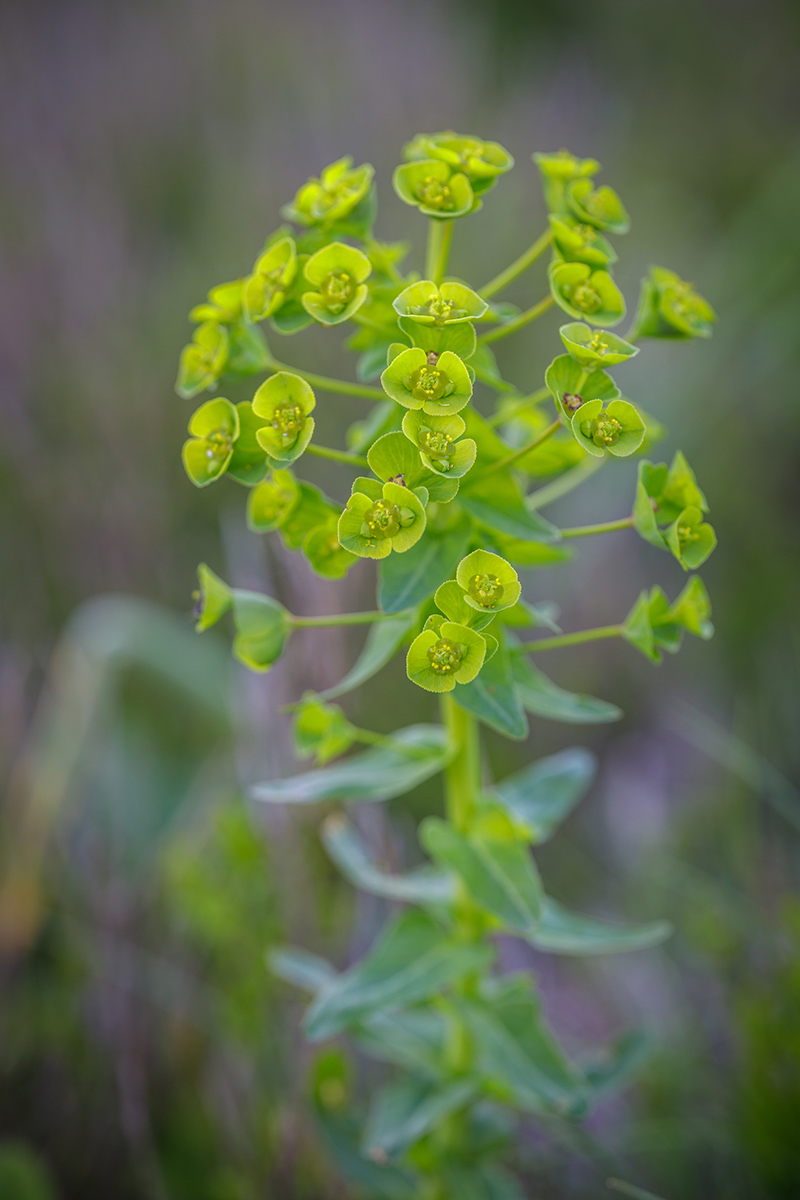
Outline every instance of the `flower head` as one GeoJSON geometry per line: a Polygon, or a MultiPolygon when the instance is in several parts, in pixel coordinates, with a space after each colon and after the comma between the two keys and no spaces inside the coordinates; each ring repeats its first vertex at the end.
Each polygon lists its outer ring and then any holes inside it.
{"type": "Polygon", "coordinates": [[[235,441],[239,434],[239,418],[236,407],[227,399],[217,398],[206,402],[193,414],[188,427],[191,438],[184,443],[182,453],[183,463],[188,476],[197,487],[206,486],[221,476],[226,470],[232,458],[235,441]]]}
{"type": "Polygon", "coordinates": [[[301,301],[304,308],[317,322],[326,325],[336,325],[348,320],[365,302],[368,292],[365,281],[372,272],[372,266],[367,256],[355,248],[340,242],[333,242],[318,251],[305,264],[304,272],[307,280],[318,289],[302,293],[301,301]]]}
{"type": "Polygon", "coordinates": [[[290,463],[300,456],[310,441],[314,430],[314,419],[310,415],[316,403],[313,391],[308,383],[300,377],[290,372],[280,371],[268,378],[257,390],[252,401],[253,412],[266,422],[256,432],[258,443],[271,458],[281,462],[290,463]]]}
{"type": "Polygon", "coordinates": [[[456,572],[456,581],[464,594],[464,599],[467,605],[481,612],[496,612],[513,607],[521,596],[521,587],[517,573],[511,565],[498,555],[478,548],[461,561],[456,572]]]}
{"type": "Polygon", "coordinates": [[[347,217],[368,194],[375,169],[367,163],[353,169],[351,157],[344,157],[325,168],[319,178],[312,177],[298,191],[292,203],[284,207],[282,211],[286,218],[302,225],[330,225],[347,217]]]}
{"type": "MultiPolygon", "coordinates": [[[[343,548],[358,556],[379,559],[387,557],[393,550],[400,553],[407,551],[417,542],[424,532],[426,519],[423,502],[413,490],[396,482],[381,483],[359,478],[338,523],[338,537],[343,548]]],[[[422,496],[428,495],[422,488],[422,496]]]]}
{"type": "Polygon", "coordinates": [[[420,687],[432,692],[445,692],[453,690],[457,683],[464,684],[470,682],[478,675],[486,656],[486,643],[481,634],[459,623],[442,621],[437,628],[425,628],[412,642],[407,655],[407,673],[409,678],[420,687]]]}
{"type": "Polygon", "coordinates": [[[444,416],[456,413],[466,406],[472,394],[472,382],[464,364],[458,356],[450,351],[428,353],[419,347],[411,347],[397,355],[381,375],[381,385],[389,396],[408,409],[421,410],[432,416],[444,416]]]}

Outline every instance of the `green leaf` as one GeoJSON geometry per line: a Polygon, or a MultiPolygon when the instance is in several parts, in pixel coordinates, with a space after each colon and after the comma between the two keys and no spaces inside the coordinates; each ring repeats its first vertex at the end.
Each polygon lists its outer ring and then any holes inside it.
{"type": "Polygon", "coordinates": [[[527,711],[539,717],[571,724],[587,724],[604,723],[619,720],[623,715],[622,710],[612,703],[586,695],[573,693],[561,687],[552,681],[526,658],[516,654],[513,658],[512,669],[521,703],[527,711]]]}
{"type": "Polygon", "coordinates": [[[537,927],[541,912],[542,885],[532,858],[526,846],[518,840],[491,837],[488,833],[474,832],[466,835],[459,832],[450,824],[437,818],[427,817],[420,827],[420,840],[428,853],[460,878],[471,900],[493,916],[508,930],[527,938],[537,927]]]}
{"type": "Polygon", "coordinates": [[[632,1075],[636,1073],[652,1047],[650,1038],[640,1030],[635,1030],[619,1037],[609,1046],[588,1053],[579,1059],[579,1067],[585,1078],[587,1088],[593,1101],[611,1091],[615,1091],[629,1081],[632,1075]]]}
{"type": "Polygon", "coordinates": [[[518,824],[525,828],[531,840],[538,844],[547,841],[589,788],[596,770],[596,761],[590,752],[580,747],[575,747],[537,761],[492,787],[491,794],[518,824]]]}
{"type": "MultiPolygon", "coordinates": [[[[475,354],[477,345],[477,336],[472,322],[463,322],[441,326],[424,324],[409,317],[399,317],[398,326],[411,341],[412,345],[421,348],[427,353],[433,352],[439,354],[449,350],[463,360],[470,358],[475,354]]],[[[406,346],[401,346],[400,351],[405,350],[406,346]]]]}
{"type": "Polygon", "coordinates": [[[552,953],[569,955],[609,954],[626,952],[649,948],[659,944],[671,935],[672,927],[668,922],[660,921],[637,925],[621,925],[570,912],[549,897],[545,897],[541,923],[533,933],[527,936],[527,940],[538,949],[552,953]]]}
{"type": "Polygon", "coordinates": [[[453,697],[460,706],[506,737],[522,741],[528,734],[528,723],[512,675],[510,657],[503,642],[496,653],[487,660],[477,678],[470,683],[456,686],[453,697]]]}
{"type": "Polygon", "coordinates": [[[415,611],[399,613],[396,617],[377,622],[371,626],[362,650],[353,666],[339,683],[319,694],[319,698],[325,700],[336,698],[353,690],[372,677],[388,663],[400,649],[407,636],[416,623],[417,617],[415,611]]]}
{"type": "Polygon", "coordinates": [[[385,613],[395,613],[419,604],[433,594],[441,583],[455,573],[456,566],[467,550],[471,532],[469,526],[465,521],[442,535],[429,528],[421,540],[402,556],[392,555],[381,561],[379,575],[379,605],[385,613]]]}
{"type": "Polygon", "coordinates": [[[447,936],[431,917],[418,910],[410,910],[397,916],[382,934],[365,959],[327,984],[317,996],[308,1011],[304,1022],[307,1035],[312,1042],[332,1036],[371,1014],[415,1004],[441,992],[468,974],[485,971],[494,954],[491,947],[458,942],[447,936]]]}
{"type": "Polygon", "coordinates": [[[355,886],[371,894],[411,904],[447,904],[453,897],[452,881],[446,873],[430,867],[424,867],[400,875],[387,873],[376,864],[367,847],[354,828],[342,815],[337,814],[328,818],[323,826],[322,839],[328,854],[348,880],[355,886]]]}
{"type": "Polygon", "coordinates": [[[248,668],[259,672],[267,671],[280,656],[290,632],[287,610],[271,597],[257,593],[236,589],[233,593],[233,616],[237,633],[233,643],[233,655],[248,668]]]}
{"type": "Polygon", "coordinates": [[[439,1009],[429,1006],[389,1014],[378,1012],[363,1020],[357,1034],[359,1045],[373,1058],[398,1065],[419,1075],[437,1079],[445,1073],[444,1052],[448,1029],[448,1017],[439,1009]]]}
{"type": "Polygon", "coordinates": [[[407,1078],[391,1083],[378,1092],[372,1107],[364,1137],[363,1150],[368,1156],[382,1159],[399,1153],[414,1144],[474,1098],[477,1085],[473,1079],[456,1079],[443,1084],[435,1084],[407,1078]]]}
{"type": "Polygon", "coordinates": [[[336,977],[337,973],[332,964],[325,959],[301,948],[287,946],[272,949],[268,954],[268,964],[272,973],[284,981],[308,991],[315,993],[336,977]]]}
{"type": "Polygon", "coordinates": [[[379,1164],[364,1157],[360,1148],[361,1123],[349,1114],[330,1110],[317,1103],[315,1117],[323,1145],[344,1177],[375,1200],[413,1200],[418,1193],[417,1185],[409,1173],[392,1164],[379,1164]]]}
{"type": "Polygon", "coordinates": [[[272,803],[308,804],[331,800],[357,802],[388,800],[404,793],[443,769],[451,755],[443,728],[437,725],[415,725],[396,731],[386,745],[372,747],[337,764],[287,778],[257,784],[249,790],[254,799],[272,803]]]}
{"type": "Polygon", "coordinates": [[[516,979],[504,980],[500,992],[487,998],[487,1002],[465,1001],[459,1003],[477,1051],[477,1067],[491,1085],[524,1110],[538,1114],[556,1113],[562,1115],[570,1112],[582,1100],[580,1075],[562,1054],[544,1023],[540,1006],[524,977],[516,979]]]}
{"type": "Polygon", "coordinates": [[[496,532],[525,541],[552,542],[559,540],[559,532],[556,527],[533,510],[527,508],[519,488],[508,472],[498,471],[480,481],[474,481],[468,476],[464,481],[459,495],[460,502],[465,511],[481,524],[496,532]]]}

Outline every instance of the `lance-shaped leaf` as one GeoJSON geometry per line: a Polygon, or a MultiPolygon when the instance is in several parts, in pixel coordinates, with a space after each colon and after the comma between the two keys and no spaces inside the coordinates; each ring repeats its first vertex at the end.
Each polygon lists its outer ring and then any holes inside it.
{"type": "Polygon", "coordinates": [[[582,1079],[573,1064],[562,1054],[544,1021],[540,1006],[525,976],[506,980],[483,1002],[473,1000],[458,1002],[477,1051],[477,1068],[494,1090],[524,1110],[538,1114],[554,1113],[564,1115],[582,1105],[582,1079]]]}
{"type": "Polygon", "coordinates": [[[389,1014],[380,1012],[375,1013],[361,1022],[357,1034],[359,1045],[373,1058],[398,1065],[419,1075],[437,1080],[448,1073],[445,1061],[445,1051],[450,1021],[442,1009],[426,1006],[389,1014]]]}
{"type": "Polygon", "coordinates": [[[330,816],[323,825],[322,840],[329,855],[347,879],[355,886],[372,894],[398,901],[415,904],[447,904],[454,896],[453,882],[447,873],[432,867],[424,867],[402,874],[390,874],[376,864],[367,846],[351,824],[340,814],[330,816]]]}
{"type": "Polygon", "coordinates": [[[557,541],[560,535],[556,527],[537,513],[527,508],[520,488],[508,472],[498,470],[480,480],[469,475],[464,479],[459,498],[462,507],[480,524],[495,532],[524,541],[547,542],[557,541]]]}
{"type": "Polygon", "coordinates": [[[364,1136],[363,1151],[369,1157],[382,1159],[398,1154],[421,1139],[473,1099],[477,1090],[477,1082],[473,1079],[455,1079],[440,1085],[409,1078],[390,1083],[378,1092],[373,1103],[364,1136]]]}
{"type": "Polygon", "coordinates": [[[397,653],[416,622],[416,611],[399,613],[390,619],[379,621],[371,626],[362,650],[352,667],[339,683],[319,694],[321,700],[329,700],[350,692],[378,673],[397,653]]]}
{"type": "Polygon", "coordinates": [[[302,948],[287,946],[274,948],[269,952],[267,961],[272,973],[284,981],[315,994],[324,986],[332,981],[338,974],[334,966],[327,960],[302,948]]]}
{"type": "Polygon", "coordinates": [[[448,823],[437,818],[429,817],[424,820],[420,828],[420,841],[435,860],[458,876],[472,901],[494,917],[502,928],[527,937],[536,929],[541,915],[542,885],[531,855],[506,819],[504,824],[495,819],[484,828],[463,835],[448,823]]]}
{"type": "Polygon", "coordinates": [[[503,807],[514,820],[515,826],[522,827],[531,841],[538,844],[548,840],[590,787],[596,768],[595,758],[590,752],[580,747],[575,747],[537,761],[492,787],[491,791],[492,799],[503,807]]]}
{"type": "Polygon", "coordinates": [[[487,659],[479,675],[470,683],[456,686],[454,697],[458,705],[503,735],[516,740],[523,740],[528,734],[528,723],[512,673],[511,659],[503,638],[497,652],[487,659]]]}
{"type": "Polygon", "coordinates": [[[590,696],[571,692],[556,684],[528,659],[520,655],[514,655],[512,659],[512,670],[520,701],[527,711],[541,718],[574,724],[587,724],[604,723],[619,720],[623,715],[622,710],[612,703],[590,696]]]}
{"type": "Polygon", "coordinates": [[[434,920],[422,911],[410,909],[396,917],[381,935],[365,959],[333,980],[320,991],[306,1014],[304,1025],[308,1036],[312,1042],[331,1036],[376,1012],[389,1011],[418,1003],[450,987],[468,974],[484,971],[493,957],[491,946],[459,942],[448,936],[434,920]]]}
{"type": "Polygon", "coordinates": [[[363,802],[388,800],[411,789],[443,769],[452,754],[442,727],[437,725],[414,725],[397,731],[383,744],[368,749],[334,765],[283,779],[257,784],[249,790],[254,799],[272,803],[315,803],[327,801],[363,802]]]}
{"type": "Polygon", "coordinates": [[[659,944],[671,935],[672,927],[667,921],[660,921],[636,925],[622,925],[570,912],[549,897],[544,897],[541,923],[526,939],[538,949],[552,953],[570,955],[607,954],[628,952],[652,947],[659,944]]]}
{"type": "Polygon", "coordinates": [[[373,1200],[413,1200],[418,1191],[416,1179],[406,1170],[395,1164],[379,1163],[364,1157],[360,1146],[361,1122],[349,1112],[325,1107],[318,1096],[314,1114],[315,1122],[323,1146],[333,1160],[342,1176],[373,1200]]]}
{"type": "Polygon", "coordinates": [[[387,613],[396,613],[419,604],[435,592],[439,584],[454,574],[458,563],[466,551],[471,535],[470,523],[461,520],[450,530],[442,532],[429,528],[423,538],[406,553],[401,556],[392,555],[381,562],[379,578],[379,601],[381,609],[387,613]]]}

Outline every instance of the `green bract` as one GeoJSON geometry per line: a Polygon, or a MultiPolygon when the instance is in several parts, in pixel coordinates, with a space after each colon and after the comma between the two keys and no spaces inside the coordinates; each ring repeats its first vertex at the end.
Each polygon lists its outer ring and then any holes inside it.
{"type": "Polygon", "coordinates": [[[459,357],[450,351],[426,353],[422,348],[412,347],[399,353],[381,375],[381,385],[388,395],[408,409],[421,410],[436,417],[456,413],[467,405],[472,395],[472,383],[465,366],[459,357]]]}
{"type": "Polygon", "coordinates": [[[490,142],[468,135],[459,135],[450,130],[435,134],[419,134],[403,148],[403,156],[408,161],[439,159],[467,176],[476,194],[486,190],[495,182],[497,177],[514,167],[514,159],[506,149],[496,142],[490,142]]]}
{"type": "Polygon", "coordinates": [[[583,404],[573,416],[571,424],[573,433],[582,446],[592,455],[600,457],[607,451],[616,457],[625,457],[635,452],[642,444],[645,434],[645,426],[639,413],[629,402],[617,399],[611,401],[604,409],[602,400],[594,399],[583,404]]]}
{"type": "Polygon", "coordinates": [[[285,237],[276,242],[265,251],[256,262],[252,275],[245,281],[243,293],[243,305],[246,318],[251,321],[260,321],[272,315],[281,305],[297,271],[297,256],[294,240],[290,237],[285,237]]]}
{"type": "Polygon", "coordinates": [[[594,267],[604,267],[618,260],[617,255],[608,241],[600,235],[595,227],[564,215],[558,216],[550,214],[549,219],[554,245],[558,253],[564,260],[582,262],[594,267]]]}
{"type": "Polygon", "coordinates": [[[405,203],[418,207],[421,212],[428,216],[443,219],[451,219],[467,215],[471,212],[475,203],[474,192],[467,175],[460,171],[454,171],[449,164],[438,158],[411,162],[397,167],[393,176],[394,190],[405,203]]]}
{"type": "Polygon", "coordinates": [[[608,366],[623,362],[639,353],[637,348],[616,335],[604,330],[593,330],[584,323],[576,322],[562,326],[559,331],[561,339],[568,352],[581,367],[594,367],[600,364],[608,366]]]}
{"type": "Polygon", "coordinates": [[[430,692],[451,692],[457,683],[466,684],[472,681],[479,673],[486,657],[486,643],[481,634],[464,625],[448,621],[442,621],[437,630],[431,628],[425,629],[415,638],[409,649],[406,662],[408,678],[419,686],[430,692]]]}
{"type": "Polygon", "coordinates": [[[297,482],[291,471],[287,469],[279,469],[272,472],[268,480],[252,489],[248,495],[247,512],[247,523],[249,528],[256,532],[269,532],[281,526],[297,503],[300,494],[297,482]]]}
{"type": "MultiPolygon", "coordinates": [[[[542,514],[609,460],[641,451],[666,431],[627,402],[607,370],[636,355],[637,346],[607,330],[625,314],[624,300],[607,269],[617,256],[600,230],[625,231],[629,221],[615,192],[591,184],[599,163],[568,153],[537,155],[550,221],[477,291],[456,279],[466,226],[453,230],[452,218],[476,211],[513,160],[500,144],[447,131],[414,137],[394,178],[400,196],[427,216],[426,280],[400,270],[408,245],[376,239],[373,169],[342,158],[302,187],[285,213],[304,229],[271,233],[247,278],[220,284],[190,314],[200,325],[181,359],[179,390],[185,396],[257,373],[262,381],[251,403],[210,399],[193,415],[183,459],[199,487],[225,473],[248,487],[246,525],[296,555],[289,575],[302,612],[316,611],[298,570],[340,580],[359,558],[380,559],[376,571],[362,565],[358,589],[376,575],[376,602],[322,604],[328,615],[292,615],[273,597],[231,588],[203,564],[198,570],[197,629],[208,629],[231,612],[235,658],[257,671],[269,670],[296,629],[307,659],[332,662],[327,626],[348,626],[360,646],[340,679],[318,696],[305,691],[293,706],[296,753],[315,759],[307,769],[249,787],[256,803],[381,804],[424,784],[405,816],[429,801],[443,776],[443,815],[421,821],[418,843],[428,860],[409,871],[388,871],[342,813],[329,813],[322,832],[325,848],[351,884],[401,907],[364,955],[344,970],[294,947],[276,949],[269,961],[279,976],[313,995],[303,1023],[312,1041],[343,1035],[394,1070],[372,1097],[366,1119],[348,1094],[344,1050],[323,1051],[312,1071],[314,1114],[336,1161],[356,1193],[393,1200],[516,1200],[523,1192],[498,1161],[512,1145],[497,1120],[501,1109],[545,1119],[557,1135],[559,1122],[581,1120],[595,1098],[630,1067],[630,1048],[600,1047],[574,1061],[562,1051],[545,1018],[533,974],[495,969],[495,935],[522,940],[542,954],[620,953],[655,945],[669,933],[664,921],[624,927],[569,911],[545,892],[530,848],[552,836],[590,785],[596,765],[587,750],[568,748],[497,780],[480,740],[483,726],[522,745],[539,719],[576,724],[608,723],[623,716],[616,704],[565,689],[539,669],[539,652],[620,635],[654,662],[678,649],[686,633],[711,637],[709,596],[695,574],[672,605],[660,587],[647,588],[622,622],[562,632],[554,603],[525,601],[516,569],[567,564],[590,536],[634,529],[689,570],[706,560],[717,539],[703,518],[707,502],[680,451],[668,465],[640,462],[634,505],[601,522],[593,500],[588,521],[560,530],[542,514]],[[359,355],[353,370],[332,378],[280,365],[259,322],[283,336],[352,319],[345,346],[359,355]],[[438,696],[438,708],[393,676],[389,709],[424,709],[425,722],[392,731],[385,713],[359,729],[331,701],[370,680],[402,652],[412,683],[438,696]],[[532,355],[537,338],[507,360],[501,339],[527,337],[530,324],[550,310],[553,300],[571,316],[559,331],[564,347],[541,375],[532,355]],[[323,459],[337,496],[350,495],[345,508],[289,468],[307,448],[323,459]],[[499,294],[529,268],[544,279],[541,257],[552,246],[548,295],[532,282],[523,311],[499,294]],[[315,397],[308,380],[325,395],[329,445],[313,444],[315,397]],[[334,418],[363,400],[369,405],[346,431],[334,418]],[[469,403],[477,379],[480,411],[469,403]]],[[[714,313],[674,274],[655,267],[645,284],[635,332],[673,338],[708,334],[714,313]]],[[[385,692],[376,689],[358,711],[370,713],[385,692]]],[[[300,657],[281,685],[291,687],[300,657]]],[[[587,598],[606,587],[598,577],[587,598]]]]}
{"type": "Polygon", "coordinates": [[[554,261],[549,268],[551,295],[561,308],[579,321],[585,320],[597,325],[615,325],[625,316],[625,301],[610,274],[604,270],[592,270],[589,265],[577,262],[569,263],[554,261]]]}
{"type": "Polygon", "coordinates": [[[182,454],[183,462],[187,475],[196,486],[201,487],[208,485],[223,474],[231,461],[235,441],[239,433],[239,417],[236,408],[227,399],[219,398],[205,402],[193,415],[188,427],[191,438],[184,443],[182,454]]]}
{"type": "Polygon", "coordinates": [[[707,301],[695,292],[693,285],[682,280],[676,273],[661,267],[651,267],[649,275],[643,280],[639,304],[634,326],[636,336],[675,338],[710,337],[716,314],[707,301]]]}
{"type": "Polygon", "coordinates": [[[567,183],[565,190],[565,197],[567,208],[578,221],[605,230],[620,234],[626,233],[630,227],[630,220],[616,192],[607,185],[594,189],[591,180],[583,177],[567,183]]]}
{"type": "Polygon", "coordinates": [[[315,253],[306,263],[304,269],[305,277],[319,290],[304,292],[301,299],[304,308],[318,322],[325,325],[336,325],[348,320],[365,302],[368,292],[365,281],[372,272],[372,266],[367,256],[357,249],[340,242],[333,242],[315,253]]]}
{"type": "Polygon", "coordinates": [[[314,419],[309,415],[316,405],[314,393],[309,384],[293,373],[281,371],[268,378],[257,390],[252,401],[253,412],[266,422],[256,432],[257,440],[270,458],[283,462],[291,463],[301,455],[310,441],[314,430],[314,419]]]}
{"type": "Polygon", "coordinates": [[[292,203],[284,207],[282,214],[288,219],[303,225],[330,225],[347,217],[368,194],[375,170],[369,163],[353,169],[351,157],[344,157],[325,168],[319,178],[311,178],[297,193],[292,203]]]}
{"type": "Polygon", "coordinates": [[[422,462],[428,469],[438,474],[459,478],[465,475],[474,464],[477,452],[476,442],[469,438],[461,439],[466,427],[463,419],[458,416],[438,416],[417,410],[407,412],[403,418],[402,429],[407,438],[419,449],[422,462]]]}
{"type": "Polygon", "coordinates": [[[513,607],[521,596],[521,587],[517,573],[511,565],[498,555],[478,548],[462,560],[457,568],[456,581],[464,594],[464,600],[468,606],[482,612],[496,612],[513,607]]]}
{"type": "Polygon", "coordinates": [[[437,287],[435,283],[423,280],[413,284],[401,291],[392,304],[398,314],[419,323],[439,327],[478,319],[487,311],[488,305],[476,292],[461,283],[446,282],[437,287]]]}
{"type": "Polygon", "coordinates": [[[226,326],[211,320],[202,324],[195,330],[192,343],[184,347],[180,357],[179,370],[176,388],[180,395],[189,398],[215,384],[225,368],[228,359],[229,335],[226,326]]]}
{"type": "MultiPolygon", "coordinates": [[[[390,482],[380,484],[376,482],[368,491],[358,490],[353,493],[339,519],[338,534],[342,547],[360,557],[383,559],[393,550],[400,553],[410,550],[421,538],[426,524],[425,507],[414,491],[402,484],[390,482]]],[[[364,488],[370,481],[360,479],[356,483],[364,488]]]]}

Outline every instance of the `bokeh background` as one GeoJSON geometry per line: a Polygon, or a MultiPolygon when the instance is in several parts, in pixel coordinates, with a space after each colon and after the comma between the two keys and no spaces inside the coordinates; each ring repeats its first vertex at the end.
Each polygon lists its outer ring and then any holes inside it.
{"type": "MultiPolygon", "coordinates": [[[[721,545],[703,572],[714,602],[717,637],[654,669],[624,645],[556,652],[546,667],[560,682],[618,702],[628,714],[618,726],[569,728],[535,721],[528,746],[488,739],[496,773],[576,742],[596,750],[602,764],[592,794],[540,858],[548,889],[574,906],[609,916],[670,917],[678,932],[662,950],[586,964],[531,955],[553,1023],[575,1051],[632,1027],[647,1031],[651,1047],[636,1084],[601,1106],[581,1135],[527,1128],[519,1152],[531,1195],[563,1200],[604,1195],[607,1175],[621,1175],[671,1200],[792,1198],[800,1194],[800,907],[797,896],[800,819],[800,538],[800,143],[800,10],[794,0],[609,0],[601,6],[561,0],[119,0],[6,0],[0,10],[0,762],[4,787],[0,889],[0,1191],[4,1199],[323,1200],[347,1195],[304,1116],[309,1064],[296,1032],[298,1009],[266,971],[264,949],[287,936],[346,962],[368,945],[386,912],[341,884],[317,843],[318,815],[252,811],[241,797],[244,783],[292,769],[282,702],[339,677],[359,642],[330,632],[297,636],[288,659],[263,680],[232,669],[224,640],[194,638],[189,616],[195,564],[202,558],[239,585],[267,588],[304,613],[371,604],[372,571],[359,565],[342,587],[312,578],[296,558],[243,531],[244,494],[231,483],[197,493],[184,478],[178,454],[190,408],[171,391],[188,310],[212,284],[245,272],[297,185],[343,153],[378,168],[381,236],[422,238],[420,219],[393,196],[389,179],[403,142],[418,131],[452,127],[502,141],[518,162],[455,241],[453,268],[479,285],[539,233],[545,218],[530,152],[563,147],[599,158],[634,218],[617,273],[630,302],[650,261],[676,269],[714,302],[720,321],[712,343],[649,346],[625,371],[627,392],[669,427],[660,459],[683,447],[709,497],[721,545]]],[[[530,573],[527,595],[560,602],[566,629],[618,620],[649,581],[678,592],[680,568],[625,532],[588,544],[567,568],[530,573]]],[[[635,466],[619,463],[551,512],[565,524],[613,518],[627,511],[635,466]]],[[[415,858],[414,820],[440,803],[434,786],[364,818],[364,832],[391,857],[415,858]]],[[[354,718],[384,730],[419,714],[420,695],[390,668],[349,705],[354,718]]],[[[557,346],[555,314],[501,351],[506,376],[533,387],[557,346]]],[[[312,331],[279,347],[281,357],[332,373],[352,371],[335,334],[312,331]]],[[[358,402],[326,397],[320,422],[329,441],[359,413],[358,402]]],[[[541,267],[517,282],[509,297],[530,305],[543,291],[541,267]]],[[[341,497],[347,473],[313,464],[316,480],[341,497]]]]}

